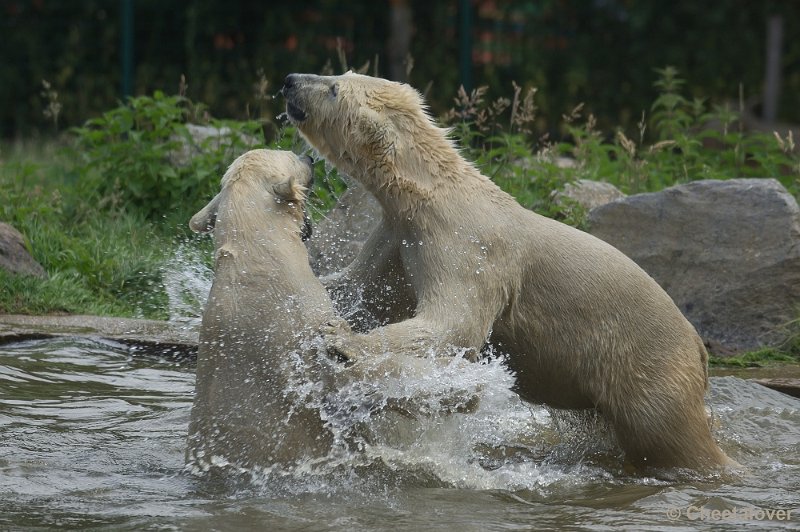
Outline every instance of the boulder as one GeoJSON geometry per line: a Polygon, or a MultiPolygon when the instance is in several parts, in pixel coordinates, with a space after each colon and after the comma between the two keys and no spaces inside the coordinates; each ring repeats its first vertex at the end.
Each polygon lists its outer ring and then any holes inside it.
{"type": "Polygon", "coordinates": [[[336,204],[327,215],[314,228],[312,237],[307,243],[312,268],[317,275],[326,275],[340,270],[349,264],[359,251],[371,232],[382,219],[382,208],[376,199],[360,184],[351,178],[348,182],[348,188],[338,199],[336,204]]]}
{"type": "Polygon", "coordinates": [[[609,183],[584,179],[581,179],[574,182],[568,183],[559,191],[555,191],[552,196],[553,201],[558,204],[563,204],[565,199],[574,201],[587,211],[615,200],[625,197],[625,194],[613,185],[609,183]]]}
{"type": "Polygon", "coordinates": [[[776,179],[734,179],[723,181],[698,181],[673,187],[660,192],[635,195],[590,210],[588,219],[590,232],[626,253],[661,284],[692,323],[713,351],[718,354],[734,353],[784,343],[789,333],[786,324],[798,318],[800,299],[800,209],[795,199],[776,179]]]}
{"type": "Polygon", "coordinates": [[[26,247],[23,235],[13,227],[7,224],[0,222],[0,267],[12,273],[24,275],[29,275],[42,278],[46,278],[47,274],[42,266],[31,256],[26,247]]]}

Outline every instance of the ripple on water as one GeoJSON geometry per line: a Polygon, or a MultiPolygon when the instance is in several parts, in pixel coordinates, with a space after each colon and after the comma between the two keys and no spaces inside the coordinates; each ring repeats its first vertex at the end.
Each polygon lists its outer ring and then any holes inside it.
{"type": "Polygon", "coordinates": [[[146,499],[147,495],[164,494],[164,477],[181,471],[183,450],[180,435],[186,432],[193,380],[192,371],[156,360],[138,360],[131,357],[128,347],[112,342],[80,338],[65,338],[25,342],[0,348],[0,417],[3,444],[0,448],[0,492],[14,493],[16,504],[62,507],[66,511],[83,512],[90,506],[96,511],[106,502],[146,499]],[[14,379],[7,379],[8,369],[13,369],[14,379]]]}

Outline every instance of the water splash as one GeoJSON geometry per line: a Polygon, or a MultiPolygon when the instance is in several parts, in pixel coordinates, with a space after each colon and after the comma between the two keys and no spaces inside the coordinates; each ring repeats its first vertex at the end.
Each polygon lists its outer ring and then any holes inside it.
{"type": "Polygon", "coordinates": [[[169,320],[199,327],[204,305],[209,293],[213,279],[213,269],[207,264],[206,257],[207,251],[184,241],[177,246],[173,255],[162,265],[163,283],[168,297],[169,307],[169,320]]]}
{"type": "MultiPolygon", "coordinates": [[[[415,375],[387,375],[379,379],[354,379],[347,376],[342,366],[324,358],[312,367],[303,352],[320,349],[319,338],[302,343],[300,351],[286,354],[294,366],[293,375],[283,393],[298,409],[315,408],[334,442],[327,455],[291,467],[227,468],[234,478],[247,481],[236,484],[237,489],[254,489],[268,493],[334,493],[357,489],[368,493],[378,478],[384,486],[420,485],[484,490],[507,489],[541,492],[563,483],[586,483],[608,474],[609,468],[596,465],[596,457],[613,455],[616,448],[607,428],[598,418],[558,412],[523,402],[513,391],[514,378],[501,356],[492,354],[479,363],[466,363],[455,356],[450,364],[441,364],[442,357],[421,358],[415,375]]],[[[169,298],[171,320],[198,324],[213,277],[203,247],[191,242],[180,245],[164,267],[164,282],[169,298]]],[[[283,424],[292,423],[291,412],[283,424]]]]}
{"type": "Polygon", "coordinates": [[[514,378],[501,356],[491,356],[472,364],[456,356],[443,365],[441,357],[422,357],[413,374],[388,374],[379,378],[349,379],[346,369],[331,360],[313,369],[299,352],[289,354],[297,371],[284,393],[299,408],[315,408],[334,440],[330,450],[324,457],[304,460],[300,464],[250,468],[229,468],[227,487],[232,476],[237,479],[236,489],[256,490],[261,494],[314,493],[333,494],[347,492],[370,493],[376,482],[390,491],[411,486],[443,487],[476,490],[523,490],[543,492],[563,483],[583,485],[610,475],[608,469],[594,463],[594,456],[617,452],[606,427],[597,417],[555,412],[523,402],[513,390],[514,378]],[[334,375],[333,387],[320,384],[313,375],[334,375]]]}

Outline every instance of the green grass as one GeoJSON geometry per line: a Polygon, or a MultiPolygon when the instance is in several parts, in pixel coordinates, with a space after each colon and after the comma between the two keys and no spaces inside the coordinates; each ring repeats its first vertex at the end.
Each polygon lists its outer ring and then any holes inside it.
{"type": "Polygon", "coordinates": [[[44,280],[29,276],[13,275],[0,268],[0,285],[4,288],[0,294],[0,312],[27,314],[58,314],[62,313],[73,314],[110,315],[131,315],[130,310],[119,305],[112,301],[102,300],[97,293],[88,288],[77,275],[63,272],[56,272],[44,280]]]}
{"type": "Polygon", "coordinates": [[[709,365],[713,367],[735,367],[739,368],[750,367],[762,367],[781,364],[796,364],[800,363],[800,354],[788,352],[775,348],[765,348],[732,357],[723,357],[711,356],[709,359],[709,365]]]}
{"type": "Polygon", "coordinates": [[[172,241],[158,225],[146,221],[141,214],[120,210],[104,210],[98,204],[97,199],[78,182],[75,160],[67,147],[57,143],[22,147],[4,147],[1,152],[0,183],[5,199],[0,206],[0,219],[14,226],[25,236],[28,249],[50,276],[44,281],[4,273],[0,279],[0,313],[93,313],[111,315],[167,318],[166,299],[160,286],[161,265],[172,241]]]}
{"type": "Polygon", "coordinates": [[[58,312],[85,313],[156,318],[167,318],[166,298],[161,283],[161,267],[171,245],[168,239],[146,224],[141,224],[133,216],[73,224],[66,220],[30,220],[26,223],[15,224],[27,237],[33,257],[43,265],[50,277],[44,281],[4,273],[0,283],[4,288],[0,297],[0,312],[33,314],[58,312]]]}

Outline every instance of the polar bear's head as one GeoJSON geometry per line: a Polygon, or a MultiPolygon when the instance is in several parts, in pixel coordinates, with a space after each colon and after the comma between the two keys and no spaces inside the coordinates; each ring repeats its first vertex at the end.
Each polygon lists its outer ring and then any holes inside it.
{"type": "Polygon", "coordinates": [[[286,99],[286,111],[289,118],[298,128],[302,135],[326,158],[338,165],[361,167],[385,164],[406,149],[412,149],[419,137],[429,132],[432,123],[426,112],[422,96],[409,85],[349,72],[338,76],[320,76],[309,74],[291,74],[286,77],[282,93],[286,99]]]}
{"type": "Polygon", "coordinates": [[[306,189],[311,185],[313,174],[310,157],[297,155],[288,151],[257,149],[242,154],[229,167],[221,181],[221,191],[200,211],[190,219],[190,228],[196,232],[220,231],[219,225],[229,226],[222,230],[229,235],[239,232],[243,235],[251,227],[258,231],[268,230],[265,225],[272,224],[289,225],[288,229],[306,239],[310,236],[311,227],[304,210],[306,189]],[[285,223],[287,217],[291,224],[285,223]]]}
{"type": "Polygon", "coordinates": [[[435,187],[470,169],[460,156],[446,130],[437,126],[428,114],[422,96],[409,85],[349,72],[339,76],[320,76],[309,74],[289,74],[281,91],[286,100],[286,114],[306,140],[327,160],[343,172],[358,180],[381,201],[384,209],[415,210],[421,200],[432,198],[435,187]]]}

